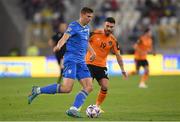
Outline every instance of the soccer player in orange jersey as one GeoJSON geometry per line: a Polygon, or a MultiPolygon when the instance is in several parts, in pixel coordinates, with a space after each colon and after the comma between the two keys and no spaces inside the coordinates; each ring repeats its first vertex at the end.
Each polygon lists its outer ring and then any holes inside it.
{"type": "Polygon", "coordinates": [[[138,74],[139,72],[140,67],[142,66],[144,69],[144,73],[141,77],[140,83],[139,84],[139,88],[147,88],[147,86],[145,82],[146,82],[149,76],[149,64],[147,58],[147,54],[152,51],[153,52],[154,52],[152,45],[152,34],[150,29],[148,28],[146,29],[145,29],[144,33],[135,44],[134,47],[135,51],[134,56],[135,54],[135,62],[136,68],[136,72],[133,73],[133,72],[130,74],[138,74]]]}
{"type": "MultiPolygon", "coordinates": [[[[107,95],[108,87],[108,83],[109,79],[108,77],[106,63],[108,54],[112,51],[116,56],[117,60],[122,72],[123,77],[127,77],[127,75],[124,69],[122,57],[121,58],[120,52],[118,47],[118,43],[116,39],[113,35],[112,33],[115,26],[115,22],[114,18],[110,17],[107,17],[104,23],[104,29],[100,30],[95,30],[92,34],[89,40],[90,45],[91,45],[94,50],[96,54],[96,58],[92,61],[90,58],[91,54],[88,50],[86,57],[86,62],[91,73],[92,78],[97,80],[101,88],[100,89],[98,96],[97,95],[96,105],[99,106],[102,104],[105,99],[107,95]]],[[[103,112],[102,110],[101,112],[103,112]]]]}

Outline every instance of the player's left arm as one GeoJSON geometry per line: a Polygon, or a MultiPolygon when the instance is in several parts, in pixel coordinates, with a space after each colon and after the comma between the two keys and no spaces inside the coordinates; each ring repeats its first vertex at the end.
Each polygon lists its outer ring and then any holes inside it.
{"type": "Polygon", "coordinates": [[[121,52],[115,52],[116,58],[119,65],[121,69],[122,75],[126,78],[127,78],[127,74],[124,68],[124,65],[122,57],[120,53],[121,52]]]}
{"type": "Polygon", "coordinates": [[[113,51],[116,56],[117,61],[121,69],[122,75],[126,78],[127,78],[127,74],[124,68],[123,58],[122,57],[120,53],[118,42],[116,42],[116,46],[115,44],[112,49],[113,49],[113,51]]]}
{"type": "Polygon", "coordinates": [[[148,52],[152,53],[155,57],[156,54],[155,47],[153,43],[153,40],[149,46],[149,51],[148,52]]]}
{"type": "Polygon", "coordinates": [[[96,53],[89,42],[88,43],[88,52],[89,50],[91,54],[90,59],[90,61],[94,61],[95,57],[96,57],[96,53]]]}

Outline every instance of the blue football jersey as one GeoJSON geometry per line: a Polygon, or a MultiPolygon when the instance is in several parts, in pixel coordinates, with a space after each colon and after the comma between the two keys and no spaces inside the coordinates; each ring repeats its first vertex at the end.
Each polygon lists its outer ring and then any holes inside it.
{"type": "Polygon", "coordinates": [[[81,25],[76,21],[75,21],[71,23],[70,23],[68,27],[68,28],[65,33],[69,34],[70,36],[68,40],[67,39],[66,48],[66,52],[64,56],[64,61],[68,61],[81,62],[85,61],[85,56],[87,51],[89,35],[90,33],[89,29],[90,29],[88,25],[83,26],[81,25]]]}

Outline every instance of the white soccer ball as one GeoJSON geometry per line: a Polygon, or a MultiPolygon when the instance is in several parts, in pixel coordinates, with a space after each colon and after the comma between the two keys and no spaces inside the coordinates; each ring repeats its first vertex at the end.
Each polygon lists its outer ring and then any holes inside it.
{"type": "Polygon", "coordinates": [[[89,105],[86,110],[86,115],[90,118],[97,118],[100,114],[100,108],[96,105],[89,105]]]}

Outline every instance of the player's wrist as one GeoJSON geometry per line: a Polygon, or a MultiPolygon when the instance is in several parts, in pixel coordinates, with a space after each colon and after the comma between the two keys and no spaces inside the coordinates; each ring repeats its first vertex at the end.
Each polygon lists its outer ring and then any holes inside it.
{"type": "Polygon", "coordinates": [[[125,71],[121,71],[123,73],[127,73],[125,71]]]}
{"type": "Polygon", "coordinates": [[[60,45],[58,43],[56,47],[58,49],[60,49],[60,45]]]}

